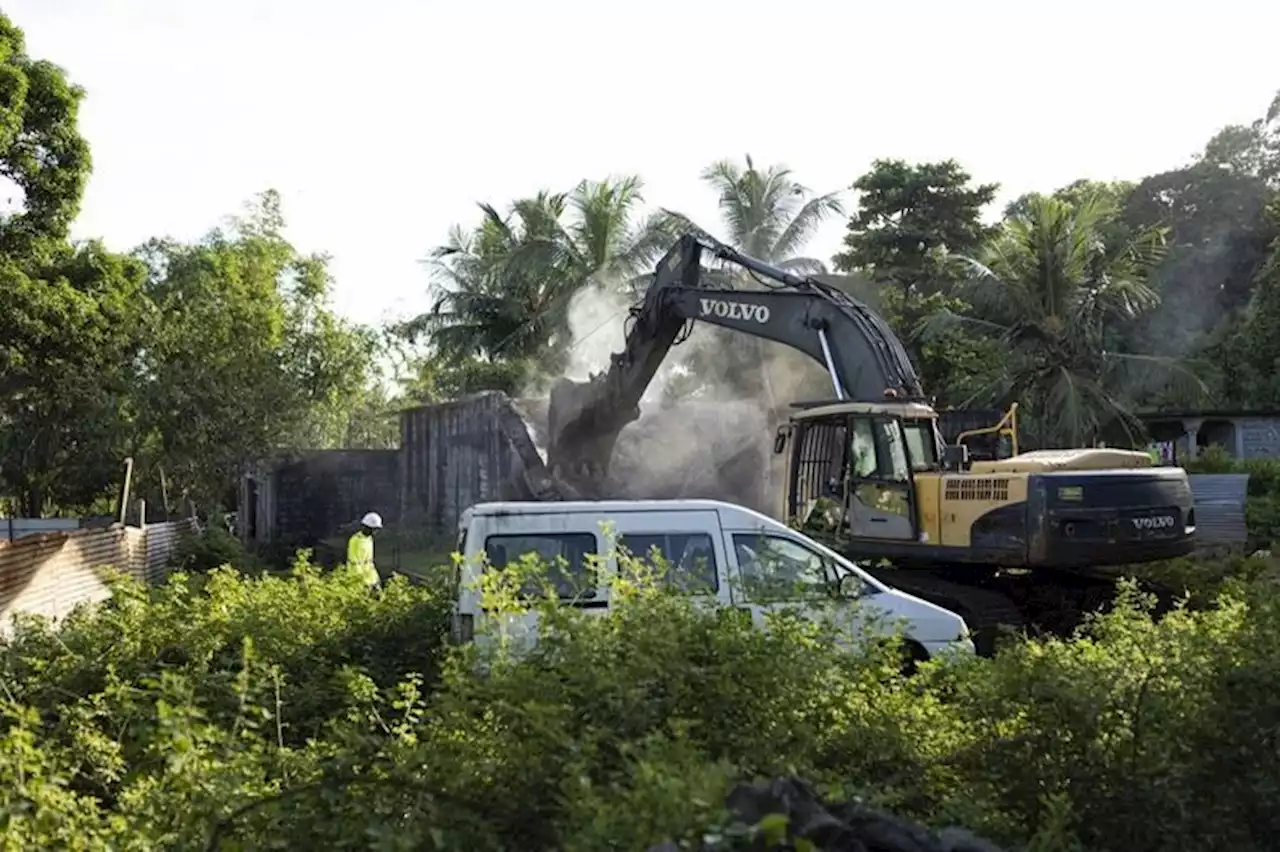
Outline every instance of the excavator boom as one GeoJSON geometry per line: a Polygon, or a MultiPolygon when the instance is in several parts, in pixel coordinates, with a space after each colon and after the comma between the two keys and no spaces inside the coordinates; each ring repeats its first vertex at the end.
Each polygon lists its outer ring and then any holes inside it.
{"type": "Polygon", "coordinates": [[[684,235],[659,263],[647,295],[632,311],[633,322],[622,351],[614,355],[609,370],[582,384],[562,379],[551,391],[549,418],[550,442],[548,458],[553,474],[580,496],[592,492],[592,484],[602,482],[620,431],[639,416],[639,403],[664,359],[690,321],[700,321],[785,344],[810,356],[828,371],[836,399],[881,402],[888,398],[903,401],[923,399],[921,384],[905,348],[883,319],[862,303],[828,284],[769,265],[702,236],[684,235]],[[703,268],[703,261],[719,261],[740,270],[737,276],[703,268]],[[738,286],[749,280],[759,285],[755,290],[738,286]]]}

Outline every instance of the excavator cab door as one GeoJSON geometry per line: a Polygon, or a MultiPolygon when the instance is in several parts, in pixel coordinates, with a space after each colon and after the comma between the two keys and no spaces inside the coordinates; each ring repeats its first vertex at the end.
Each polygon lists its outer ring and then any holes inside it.
{"type": "Polygon", "coordinates": [[[900,420],[894,417],[855,414],[850,417],[847,448],[849,465],[846,511],[850,535],[855,538],[865,538],[914,541],[918,535],[918,530],[912,474],[900,420]]]}

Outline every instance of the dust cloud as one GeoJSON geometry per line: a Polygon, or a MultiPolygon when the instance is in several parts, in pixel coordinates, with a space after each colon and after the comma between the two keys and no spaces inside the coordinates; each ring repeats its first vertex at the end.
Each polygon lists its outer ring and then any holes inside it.
{"type": "MultiPolygon", "coordinates": [[[[672,349],[642,399],[640,418],[622,429],[609,470],[606,495],[621,499],[696,498],[723,499],[776,515],[781,511],[785,462],[771,450],[777,427],[786,420],[791,402],[802,399],[823,399],[831,395],[824,370],[806,356],[782,345],[697,323],[689,337],[672,349]]],[[[612,354],[623,350],[633,299],[619,288],[593,286],[579,293],[570,305],[569,324],[573,342],[564,376],[580,383],[608,369],[612,354]]],[[[537,420],[530,432],[539,448],[545,447],[545,430],[537,420]]],[[[536,420],[528,404],[521,406],[530,422],[536,420]]]]}

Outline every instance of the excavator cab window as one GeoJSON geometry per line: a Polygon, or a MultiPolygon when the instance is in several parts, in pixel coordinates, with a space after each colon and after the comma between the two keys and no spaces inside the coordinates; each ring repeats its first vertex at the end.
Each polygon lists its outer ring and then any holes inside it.
{"type": "Polygon", "coordinates": [[[854,479],[869,479],[890,482],[906,482],[911,478],[906,443],[903,439],[899,421],[895,418],[877,417],[858,415],[852,418],[853,429],[849,449],[854,479]]]}
{"type": "Polygon", "coordinates": [[[850,450],[854,476],[859,479],[877,477],[882,467],[880,457],[881,453],[877,453],[875,430],[872,419],[864,417],[854,418],[854,425],[850,450]]]}
{"type": "Polygon", "coordinates": [[[919,419],[915,420],[904,420],[902,423],[905,440],[912,470],[918,472],[934,470],[938,469],[940,462],[936,440],[936,432],[932,420],[919,419]]]}

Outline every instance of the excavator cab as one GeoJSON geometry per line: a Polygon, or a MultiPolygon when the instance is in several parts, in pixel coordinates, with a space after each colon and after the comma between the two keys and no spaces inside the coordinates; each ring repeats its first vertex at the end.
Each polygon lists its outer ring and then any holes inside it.
{"type": "Polygon", "coordinates": [[[801,409],[779,433],[774,449],[782,453],[790,445],[784,516],[795,520],[808,529],[909,546],[927,538],[927,514],[933,512],[928,487],[922,491],[918,484],[935,480],[946,464],[956,464],[957,453],[948,451],[938,431],[932,409],[920,403],[865,403],[840,401],[801,409]]]}

